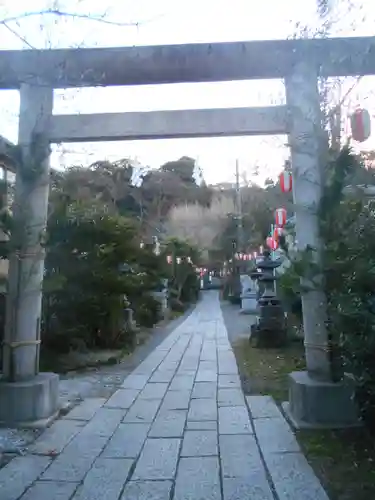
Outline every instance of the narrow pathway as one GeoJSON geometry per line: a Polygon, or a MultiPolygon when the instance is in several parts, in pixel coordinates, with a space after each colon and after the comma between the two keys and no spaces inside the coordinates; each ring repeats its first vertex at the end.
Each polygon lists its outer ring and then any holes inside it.
{"type": "Polygon", "coordinates": [[[122,385],[110,398],[88,398],[44,432],[30,448],[27,455],[15,458],[0,471],[0,500],[247,500],[328,500],[326,495],[300,451],[293,434],[271,398],[259,396],[244,398],[236,364],[223,321],[217,292],[207,292],[192,314],[180,325],[126,378],[122,385]]]}

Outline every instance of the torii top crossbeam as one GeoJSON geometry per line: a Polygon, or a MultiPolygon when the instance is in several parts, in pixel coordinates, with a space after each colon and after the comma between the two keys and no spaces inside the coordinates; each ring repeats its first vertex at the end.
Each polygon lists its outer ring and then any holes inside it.
{"type": "Polygon", "coordinates": [[[304,60],[315,66],[319,74],[326,76],[351,76],[375,74],[375,37],[261,41],[134,47],[9,51],[0,51],[0,89],[18,89],[22,83],[44,84],[56,88],[126,85],[135,85],[194,82],[230,81],[234,80],[283,78],[290,73],[295,63],[304,60]]]}

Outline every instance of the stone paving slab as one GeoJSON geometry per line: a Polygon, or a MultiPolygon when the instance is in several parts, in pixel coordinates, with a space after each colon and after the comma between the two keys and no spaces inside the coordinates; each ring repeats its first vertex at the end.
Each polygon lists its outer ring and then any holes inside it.
{"type": "Polygon", "coordinates": [[[327,500],[321,486],[301,453],[293,433],[272,399],[268,397],[248,396],[245,402],[234,354],[230,345],[219,305],[217,292],[206,294],[193,313],[124,380],[119,375],[115,385],[111,374],[109,382],[113,388],[108,393],[109,399],[89,398],[44,432],[29,450],[32,454],[17,458],[0,470],[0,500],[233,500],[274,500],[269,477],[273,479],[280,500],[327,500]]]}
{"type": "Polygon", "coordinates": [[[254,396],[246,396],[246,400],[249,407],[253,419],[264,418],[284,418],[280,410],[271,396],[252,395],[254,396]]]}
{"type": "Polygon", "coordinates": [[[127,478],[134,460],[124,459],[98,458],[93,467],[86,476],[82,485],[78,489],[72,500],[118,500],[127,478]]]}
{"type": "Polygon", "coordinates": [[[170,494],[172,487],[172,481],[131,481],[127,484],[121,497],[121,500],[167,500],[170,498],[170,494]]]}
{"type": "Polygon", "coordinates": [[[148,439],[145,444],[132,477],[133,480],[150,480],[173,479],[176,472],[178,456],[181,443],[180,439],[169,438],[171,439],[148,439]]]}
{"type": "Polygon", "coordinates": [[[53,492],[53,500],[71,500],[74,493],[77,488],[77,484],[73,483],[66,482],[60,481],[38,481],[22,495],[21,500],[51,500],[51,492],[53,492]]]}
{"type": "Polygon", "coordinates": [[[217,430],[187,430],[184,435],[183,444],[181,454],[182,457],[211,456],[218,456],[218,443],[217,430]]]}
{"type": "Polygon", "coordinates": [[[45,469],[49,466],[51,459],[43,456],[34,456],[30,455],[15,458],[6,466],[0,470],[0,500],[17,500],[27,488],[31,486],[45,469]]]}
{"type": "Polygon", "coordinates": [[[219,466],[219,462],[217,457],[195,457],[193,458],[181,458],[179,463],[176,480],[175,490],[173,500],[222,500],[220,483],[219,466]]]}
{"type": "Polygon", "coordinates": [[[306,459],[301,453],[274,453],[265,455],[265,460],[279,499],[284,500],[296,499],[301,500],[329,500],[327,495],[306,459]]]}
{"type": "Polygon", "coordinates": [[[106,398],[89,398],[84,401],[71,410],[65,417],[65,419],[76,420],[89,421],[95,414],[106,402],[106,398]]]}
{"type": "Polygon", "coordinates": [[[101,456],[107,458],[136,458],[139,454],[145,441],[150,428],[151,423],[127,423],[125,424],[120,424],[115,432],[105,447],[101,456]]]}
{"type": "Polygon", "coordinates": [[[269,418],[265,419],[258,419],[254,421],[255,432],[260,446],[264,455],[271,453],[299,452],[300,448],[294,434],[285,419],[277,418],[269,418]]]}
{"type": "Polygon", "coordinates": [[[55,422],[47,429],[44,432],[29,448],[30,453],[49,455],[53,452],[56,453],[60,453],[64,448],[74,437],[78,432],[82,430],[84,423],[77,421],[71,421],[63,419],[55,422]]]}

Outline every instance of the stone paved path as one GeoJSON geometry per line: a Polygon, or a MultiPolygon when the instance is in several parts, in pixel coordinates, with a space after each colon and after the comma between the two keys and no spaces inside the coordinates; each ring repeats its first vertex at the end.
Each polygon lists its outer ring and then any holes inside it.
{"type": "Polygon", "coordinates": [[[192,314],[179,326],[126,378],[121,387],[109,398],[88,398],[45,431],[30,448],[28,454],[14,459],[0,471],[0,500],[6,500],[279,500],[328,500],[321,486],[301,453],[293,434],[272,399],[266,396],[243,396],[235,359],[222,318],[217,292],[208,292],[192,314]]]}

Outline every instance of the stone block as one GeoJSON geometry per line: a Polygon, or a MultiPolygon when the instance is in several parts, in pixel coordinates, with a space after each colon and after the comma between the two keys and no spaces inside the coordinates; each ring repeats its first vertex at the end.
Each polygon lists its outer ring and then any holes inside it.
{"type": "Polygon", "coordinates": [[[244,395],[241,388],[219,388],[218,393],[218,406],[245,406],[245,402],[244,395]]]}
{"type": "Polygon", "coordinates": [[[142,390],[146,384],[149,378],[148,375],[142,374],[135,374],[131,373],[133,374],[128,375],[121,386],[124,389],[131,389],[142,390]]]}
{"type": "Polygon", "coordinates": [[[159,400],[146,400],[138,399],[129,410],[124,419],[124,423],[151,423],[154,419],[159,408],[161,401],[159,400]]]}
{"type": "Polygon", "coordinates": [[[133,475],[131,480],[153,480],[174,479],[176,471],[179,451],[181,439],[169,438],[167,439],[147,439],[138,461],[133,475]]]}
{"type": "Polygon", "coordinates": [[[241,386],[241,382],[239,376],[234,374],[220,374],[218,378],[218,387],[221,388],[240,388],[241,386]]]}
{"type": "Polygon", "coordinates": [[[89,398],[84,401],[71,410],[65,417],[65,419],[74,420],[78,420],[89,421],[102,406],[103,406],[107,399],[101,398],[89,398]]]}
{"type": "Polygon", "coordinates": [[[151,383],[169,383],[172,379],[175,374],[175,370],[163,370],[157,369],[152,376],[149,381],[151,383]]]}
{"type": "Polygon", "coordinates": [[[312,379],[307,372],[294,372],[289,375],[289,404],[286,409],[294,426],[298,428],[312,428],[316,427],[337,428],[354,426],[359,425],[358,413],[358,409],[354,398],[355,386],[354,382],[348,377],[342,382],[338,383],[328,382],[323,382],[312,379]]]}
{"type": "Polygon", "coordinates": [[[125,487],[121,500],[166,500],[170,498],[171,491],[172,487],[172,482],[167,480],[163,481],[130,481],[125,487]]]}
{"type": "Polygon", "coordinates": [[[32,379],[15,382],[6,382],[0,378],[0,424],[7,426],[30,427],[44,426],[57,416],[59,409],[59,378],[57,374],[51,373],[40,373],[32,379]]]}
{"type": "Polygon", "coordinates": [[[221,500],[221,495],[218,457],[193,457],[191,458],[181,458],[179,463],[176,480],[174,500],[196,500],[200,499],[209,500],[221,500]]]}
{"type": "Polygon", "coordinates": [[[218,421],[187,421],[187,427],[186,425],[187,430],[214,430],[217,432],[218,427],[217,422],[218,421]]]}
{"type": "Polygon", "coordinates": [[[140,393],[140,391],[136,389],[119,389],[111,396],[105,404],[105,408],[113,408],[128,409],[133,403],[137,397],[140,393]]]}
{"type": "Polygon", "coordinates": [[[276,418],[258,419],[254,420],[255,433],[257,437],[260,446],[264,455],[269,453],[290,452],[299,452],[300,450],[299,446],[294,434],[285,420],[278,417],[276,418]]]}
{"type": "Polygon", "coordinates": [[[141,399],[159,399],[161,400],[164,396],[168,388],[168,383],[148,383],[144,388],[139,395],[140,400],[141,399]]]}
{"type": "Polygon", "coordinates": [[[18,500],[25,490],[32,485],[32,484],[49,465],[51,461],[50,458],[39,456],[25,455],[27,456],[17,457],[0,470],[0,500],[18,500]]]}
{"type": "Polygon", "coordinates": [[[41,434],[33,444],[29,447],[29,451],[34,454],[49,455],[52,451],[55,453],[60,453],[69,442],[73,439],[76,434],[82,430],[83,423],[76,421],[61,420],[55,422],[41,434]]]}
{"type": "Polygon", "coordinates": [[[135,423],[127,423],[125,424],[120,424],[119,426],[105,447],[101,456],[107,458],[136,458],[139,454],[145,441],[151,424],[135,423]]]}
{"type": "Polygon", "coordinates": [[[193,386],[195,377],[191,375],[176,375],[173,379],[169,388],[171,390],[191,390],[193,386]]]}
{"type": "Polygon", "coordinates": [[[161,411],[168,410],[179,410],[188,409],[190,401],[191,390],[182,390],[180,391],[168,391],[165,396],[161,407],[161,411]]]}
{"type": "Polygon", "coordinates": [[[108,437],[100,436],[93,438],[89,436],[84,436],[78,435],[53,462],[40,478],[43,480],[48,480],[76,482],[80,482],[91,468],[93,463],[102,451],[108,441],[108,437]]]}
{"type": "Polygon", "coordinates": [[[21,498],[20,500],[51,500],[52,497],[55,500],[71,500],[72,497],[78,485],[75,483],[56,481],[38,481],[32,485],[21,498]]]}
{"type": "Polygon", "coordinates": [[[97,436],[110,437],[118,426],[124,417],[126,413],[126,409],[115,409],[103,407],[98,410],[94,416],[81,431],[82,434],[88,435],[92,437],[97,436]]]}
{"type": "Polygon", "coordinates": [[[217,383],[218,373],[217,375],[217,370],[213,371],[207,370],[199,370],[199,368],[196,377],[196,382],[212,382],[217,383]]]}
{"type": "Polygon", "coordinates": [[[265,456],[266,463],[279,500],[288,500],[292,499],[305,500],[329,500],[327,495],[306,459],[301,453],[272,453],[265,456]]]}
{"type": "Polygon", "coordinates": [[[187,414],[187,410],[167,410],[165,411],[159,411],[158,415],[152,425],[149,433],[149,437],[161,438],[166,437],[182,437],[184,430],[186,419],[187,414]]]}
{"type": "Polygon", "coordinates": [[[95,462],[93,466],[86,476],[82,485],[80,485],[72,500],[118,500],[128,475],[133,462],[131,459],[124,459],[98,458],[95,462]]]}
{"type": "Polygon", "coordinates": [[[217,419],[217,404],[216,400],[210,399],[192,399],[190,405],[188,416],[188,420],[201,421],[209,420],[211,421],[217,419]]]}
{"type": "Polygon", "coordinates": [[[206,430],[199,430],[195,431],[191,430],[187,430],[184,435],[181,457],[213,456],[218,455],[217,431],[215,430],[210,431],[206,430]]]}
{"type": "Polygon", "coordinates": [[[196,382],[193,387],[192,398],[197,399],[216,399],[217,395],[217,384],[214,382],[196,382]]]}
{"type": "Polygon", "coordinates": [[[253,395],[255,396],[246,396],[246,400],[250,410],[251,415],[253,419],[264,418],[283,418],[282,414],[275,402],[271,396],[253,395]]]}
{"type": "Polygon", "coordinates": [[[264,478],[265,476],[264,470],[259,450],[254,436],[249,434],[245,435],[219,435],[220,455],[223,477],[234,478],[248,477],[253,471],[263,471],[264,478]]]}
{"type": "MultiPolygon", "coordinates": [[[[249,474],[247,478],[242,477],[240,478],[223,478],[223,500],[243,500],[247,499],[256,500],[274,500],[274,495],[264,474],[254,472],[249,474]]],[[[294,497],[290,497],[291,500],[294,497]]]]}
{"type": "Polygon", "coordinates": [[[198,368],[199,371],[210,371],[217,372],[217,363],[214,361],[200,361],[198,368]]]}
{"type": "Polygon", "coordinates": [[[252,434],[253,432],[248,412],[246,407],[242,407],[219,407],[219,434],[252,434]]]}

